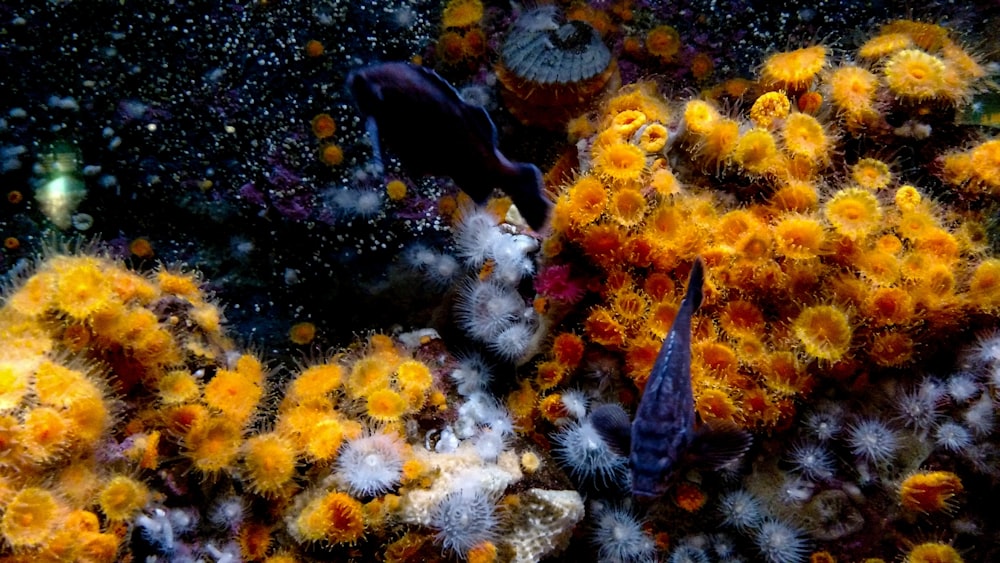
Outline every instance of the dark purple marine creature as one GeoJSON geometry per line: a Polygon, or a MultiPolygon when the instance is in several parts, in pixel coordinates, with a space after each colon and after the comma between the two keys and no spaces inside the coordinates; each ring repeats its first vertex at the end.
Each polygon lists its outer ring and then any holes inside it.
{"type": "Polygon", "coordinates": [[[528,225],[539,231],[546,223],[552,203],[544,195],[540,171],[533,164],[511,162],[498,149],[496,128],[484,108],[467,104],[451,85],[431,70],[403,62],[389,62],[354,71],[348,76],[347,83],[358,107],[366,119],[367,130],[375,150],[375,157],[380,164],[379,137],[398,156],[404,166],[415,173],[449,177],[477,203],[483,203],[496,187],[508,194],[528,225]]]}
{"type": "Polygon", "coordinates": [[[629,423],[628,414],[617,404],[606,404],[595,408],[591,415],[593,425],[612,448],[629,458],[632,495],[641,499],[652,499],[662,496],[670,487],[670,477],[686,467],[700,466],[718,469],[742,455],[750,446],[751,438],[748,433],[734,428],[724,429],[697,428],[691,382],[691,318],[701,304],[704,266],[699,257],[693,264],[685,297],[651,371],[633,421],[629,423]]]}

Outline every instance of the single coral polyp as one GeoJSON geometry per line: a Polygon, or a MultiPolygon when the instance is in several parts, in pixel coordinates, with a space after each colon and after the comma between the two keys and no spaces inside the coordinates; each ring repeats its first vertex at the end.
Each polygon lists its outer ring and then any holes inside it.
{"type": "Polygon", "coordinates": [[[302,542],[317,542],[324,541],[332,544],[343,543],[353,543],[362,537],[364,529],[363,509],[361,503],[345,493],[332,492],[311,500],[294,519],[291,529],[294,537],[302,542]]]}
{"type": "Polygon", "coordinates": [[[953,84],[948,75],[948,71],[943,61],[939,58],[917,49],[906,49],[898,52],[887,60],[882,71],[889,90],[900,99],[911,102],[922,102],[930,100],[954,101],[963,97],[965,93],[958,89],[959,85],[953,84]]]}
{"type": "Polygon", "coordinates": [[[5,512],[0,523],[0,531],[9,544],[19,548],[36,546],[44,542],[54,534],[60,513],[60,507],[52,493],[42,488],[29,487],[21,490],[7,503],[5,512]]]}
{"type": "Polygon", "coordinates": [[[626,142],[618,142],[595,148],[594,165],[597,172],[602,177],[614,182],[624,183],[640,180],[646,169],[646,156],[641,148],[626,142]]]}
{"type": "Polygon", "coordinates": [[[766,129],[754,128],[740,136],[736,143],[733,153],[733,160],[749,175],[758,176],[776,172],[781,164],[776,141],[773,135],[766,129]]]}
{"type": "Polygon", "coordinates": [[[765,61],[760,73],[763,82],[774,89],[784,89],[788,91],[800,91],[809,87],[816,76],[826,65],[827,48],[821,45],[815,45],[810,47],[774,54],[765,61]]]}
{"type": "Polygon", "coordinates": [[[823,360],[836,361],[843,357],[850,347],[852,331],[847,315],[837,307],[826,305],[820,305],[803,309],[792,324],[793,332],[808,355],[823,360]]]}
{"type": "Polygon", "coordinates": [[[827,219],[837,232],[853,239],[863,237],[875,231],[881,226],[882,212],[875,196],[869,191],[857,188],[847,188],[837,192],[824,206],[824,213],[827,219]]]}

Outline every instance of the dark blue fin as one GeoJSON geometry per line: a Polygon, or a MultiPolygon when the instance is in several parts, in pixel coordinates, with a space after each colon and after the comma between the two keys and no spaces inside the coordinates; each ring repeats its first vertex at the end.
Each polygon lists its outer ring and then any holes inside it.
{"type": "Polygon", "coordinates": [[[702,428],[696,434],[685,455],[685,465],[704,469],[717,470],[722,468],[745,454],[752,444],[752,435],[744,430],[734,427],[725,427],[714,429],[702,428]]]}
{"type": "Polygon", "coordinates": [[[382,154],[380,148],[380,143],[377,122],[373,116],[368,116],[365,122],[365,129],[372,147],[374,164],[376,167],[379,174],[384,173],[384,168],[382,154]]]}
{"type": "Polygon", "coordinates": [[[681,306],[682,310],[689,302],[691,305],[690,313],[692,314],[697,311],[700,307],[703,297],[704,271],[704,263],[699,255],[693,264],[689,277],[687,291],[681,306]]]}
{"type": "Polygon", "coordinates": [[[516,170],[516,174],[501,188],[511,199],[518,211],[532,229],[539,232],[547,223],[552,205],[544,193],[544,187],[541,174],[538,168],[532,164],[522,163],[512,163],[516,170]]]}
{"type": "Polygon", "coordinates": [[[589,417],[591,423],[611,450],[624,457],[629,457],[631,444],[631,423],[628,415],[619,404],[603,404],[593,409],[589,417]]]}

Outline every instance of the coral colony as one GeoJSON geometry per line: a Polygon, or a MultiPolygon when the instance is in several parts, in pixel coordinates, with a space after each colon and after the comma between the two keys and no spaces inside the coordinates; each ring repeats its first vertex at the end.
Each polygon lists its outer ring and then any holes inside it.
{"type": "MultiPolygon", "coordinates": [[[[86,2],[3,9],[5,76],[16,99],[0,120],[0,153],[6,193],[2,263],[7,277],[0,309],[0,561],[156,562],[445,561],[767,562],[959,563],[1000,559],[1000,539],[991,504],[1000,482],[997,400],[1000,389],[1000,139],[995,138],[997,67],[954,17],[881,20],[841,5],[766,14],[734,1],[682,8],[637,1],[565,2],[522,8],[479,0],[361,3],[321,0],[302,10],[256,1],[207,15],[188,5],[104,13],[111,23],[60,93],[51,77],[31,73],[52,63],[27,44],[49,20],[57,29],[86,2]],[[499,191],[479,206],[447,179],[417,176],[388,149],[378,165],[344,82],[350,71],[393,59],[433,68],[465,98],[460,107],[491,110],[501,139],[530,139],[504,150],[544,171],[548,209],[521,210],[499,191]],[[677,405],[693,404],[696,431],[753,436],[717,465],[676,464],[650,498],[632,498],[634,466],[607,433],[607,412],[631,421],[666,337],[673,364],[689,366],[677,405]],[[765,21],[825,32],[787,37],[753,22],[765,21]],[[678,313],[693,268],[702,303],[678,313]],[[174,52],[203,32],[197,51],[174,52]],[[829,30],[854,28],[857,36],[831,37],[829,30]]],[[[492,129],[469,133],[497,151],[492,129]]],[[[696,439],[677,456],[698,456],[696,439]]]]}

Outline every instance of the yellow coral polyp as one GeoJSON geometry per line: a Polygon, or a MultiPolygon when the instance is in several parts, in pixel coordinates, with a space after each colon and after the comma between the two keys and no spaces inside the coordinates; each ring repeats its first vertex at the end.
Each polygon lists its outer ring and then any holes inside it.
{"type": "Polygon", "coordinates": [[[38,317],[43,315],[54,305],[53,300],[57,278],[53,273],[41,271],[37,273],[24,282],[13,294],[8,297],[6,304],[18,313],[27,317],[38,317]]]}
{"type": "Polygon", "coordinates": [[[0,413],[17,408],[29,390],[32,367],[31,362],[23,361],[0,361],[0,413]]]}
{"type": "Polygon", "coordinates": [[[912,319],[914,312],[914,305],[908,292],[898,287],[882,287],[874,290],[869,296],[865,304],[865,313],[875,325],[881,326],[886,325],[905,324],[912,319]]]}
{"type": "Polygon", "coordinates": [[[429,390],[433,382],[433,376],[428,366],[422,362],[417,360],[407,360],[400,364],[396,371],[396,380],[399,386],[404,389],[411,389],[423,392],[429,390]]]}
{"type": "Polygon", "coordinates": [[[767,129],[771,129],[775,124],[780,122],[789,116],[791,105],[790,101],[784,92],[778,91],[766,93],[757,98],[751,107],[749,113],[749,117],[755,126],[767,129]]]}
{"type": "Polygon", "coordinates": [[[209,383],[204,386],[204,399],[206,404],[241,424],[247,421],[256,408],[263,394],[262,388],[238,371],[224,370],[219,370],[209,383]]]}
{"type": "Polygon", "coordinates": [[[882,211],[875,196],[869,191],[859,188],[848,188],[838,191],[824,206],[824,215],[837,232],[852,239],[856,239],[864,237],[881,227],[882,211]]]}
{"type": "Polygon", "coordinates": [[[313,459],[319,461],[326,461],[335,458],[343,441],[345,432],[343,423],[337,417],[324,417],[306,430],[303,436],[305,443],[305,452],[313,459]]]}
{"type": "Polygon", "coordinates": [[[801,159],[805,164],[812,168],[817,168],[823,166],[829,161],[830,153],[833,142],[817,119],[809,114],[798,112],[789,116],[785,119],[781,129],[785,150],[794,157],[801,159]]]}
{"type": "Polygon", "coordinates": [[[101,393],[98,387],[81,372],[45,359],[39,366],[35,374],[35,392],[41,404],[58,407],[66,407],[78,400],[100,398],[101,393]]]}
{"type": "Polygon", "coordinates": [[[639,140],[639,145],[646,153],[658,153],[664,148],[668,139],[668,132],[665,126],[659,123],[650,123],[642,129],[639,140]]]}
{"type": "Polygon", "coordinates": [[[193,301],[197,301],[201,299],[200,283],[196,275],[179,272],[174,272],[164,269],[160,269],[155,276],[155,280],[161,290],[165,293],[187,298],[193,301]]]}
{"type": "Polygon", "coordinates": [[[717,164],[722,164],[732,156],[740,139],[739,122],[729,118],[720,118],[709,126],[705,134],[694,147],[695,152],[699,158],[707,159],[717,164]]]}
{"type": "Polygon", "coordinates": [[[142,483],[126,476],[119,475],[111,479],[102,489],[98,495],[98,504],[107,518],[113,521],[123,521],[129,519],[146,505],[150,498],[150,494],[146,486],[142,483]]]}
{"type": "Polygon", "coordinates": [[[601,182],[592,176],[585,176],[576,181],[568,190],[565,198],[561,198],[556,204],[557,209],[564,208],[571,222],[577,225],[587,225],[597,220],[603,214],[608,202],[608,196],[607,191],[601,182]]]}
{"type": "Polygon", "coordinates": [[[770,201],[775,208],[780,211],[801,213],[813,210],[817,207],[819,197],[817,188],[812,182],[805,180],[788,179],[770,196],[770,201]]]}
{"type": "Polygon", "coordinates": [[[198,381],[192,374],[185,370],[173,370],[161,377],[158,382],[159,399],[166,405],[171,405],[183,403],[191,401],[195,399],[201,394],[201,390],[198,381]]]}
{"type": "Polygon", "coordinates": [[[837,110],[849,117],[862,118],[867,114],[874,112],[874,104],[879,84],[878,77],[867,69],[855,66],[843,66],[834,70],[826,80],[826,87],[829,92],[830,101],[837,110]]]}
{"type": "Polygon", "coordinates": [[[769,131],[759,128],[754,128],[739,137],[733,151],[733,160],[750,175],[764,175],[776,171],[779,163],[777,145],[775,138],[769,131]]]}
{"type": "Polygon", "coordinates": [[[696,409],[703,420],[716,420],[721,422],[730,423],[736,422],[736,418],[738,414],[738,408],[735,402],[730,395],[721,389],[712,388],[708,388],[696,394],[695,403],[696,409]]]}
{"type": "Polygon", "coordinates": [[[636,290],[629,288],[623,288],[614,293],[610,300],[612,310],[615,314],[617,318],[625,324],[633,323],[641,320],[646,313],[649,307],[649,302],[647,298],[636,290]]]}
{"type": "Polygon", "coordinates": [[[352,544],[363,536],[364,530],[363,508],[360,502],[341,492],[332,492],[310,501],[295,518],[292,530],[294,536],[301,542],[310,542],[325,541],[333,544],[344,543],[352,544]]]}
{"type": "Polygon", "coordinates": [[[308,367],[297,377],[291,383],[286,393],[286,400],[303,401],[318,397],[323,397],[340,386],[343,376],[343,368],[335,363],[325,363],[308,367]]]}
{"type": "Polygon", "coordinates": [[[70,434],[70,423],[64,413],[51,407],[37,407],[28,412],[25,416],[20,438],[21,444],[28,456],[37,463],[45,463],[65,453],[69,442],[70,434]]]}
{"type": "Polygon", "coordinates": [[[724,306],[719,319],[720,325],[727,334],[734,337],[743,336],[753,336],[764,334],[766,326],[763,314],[759,307],[751,302],[743,300],[731,300],[724,306]]]}
{"type": "Polygon", "coordinates": [[[472,26],[478,24],[482,18],[484,13],[484,6],[480,0],[449,0],[444,9],[442,16],[442,27],[447,28],[463,28],[472,26]]]}
{"type": "Polygon", "coordinates": [[[774,228],[776,252],[781,255],[794,259],[808,259],[821,255],[824,251],[826,240],[826,231],[820,222],[808,216],[793,215],[783,218],[774,228]]]}
{"type": "Polygon", "coordinates": [[[108,407],[100,397],[92,397],[76,401],[65,409],[64,414],[71,426],[71,435],[88,449],[94,446],[106,429],[110,419],[108,407]]]}
{"type": "Polygon", "coordinates": [[[647,119],[646,115],[638,110],[631,109],[625,110],[615,115],[612,119],[610,129],[617,133],[620,139],[628,139],[646,123],[647,119]]]}
{"type": "Polygon", "coordinates": [[[991,258],[982,261],[975,269],[969,282],[969,294],[981,304],[988,307],[995,307],[1000,305],[1000,259],[991,258]]]}
{"type": "Polygon", "coordinates": [[[954,99],[962,97],[963,93],[949,91],[953,86],[948,79],[946,66],[941,59],[918,49],[906,49],[896,53],[887,60],[882,71],[889,90],[897,97],[905,101],[918,102],[937,99],[954,99]]]}
{"type": "Polygon", "coordinates": [[[858,186],[867,190],[876,191],[886,188],[892,181],[892,175],[888,165],[884,162],[874,158],[861,158],[856,164],[851,167],[851,177],[858,186]]]}
{"type": "Polygon", "coordinates": [[[900,486],[899,491],[900,502],[906,508],[913,511],[925,513],[948,510],[951,506],[950,502],[953,497],[963,491],[963,486],[959,477],[954,473],[947,471],[928,471],[915,473],[906,478],[900,486]]]}
{"type": "Polygon", "coordinates": [[[648,204],[645,198],[639,190],[634,188],[627,187],[615,191],[611,196],[608,206],[608,212],[611,218],[624,227],[632,227],[641,223],[645,215],[648,208],[648,204]]]}
{"type": "Polygon", "coordinates": [[[295,474],[296,456],[293,444],[287,438],[275,433],[268,433],[255,436],[247,440],[243,447],[244,463],[246,470],[245,475],[254,491],[264,494],[277,494],[291,481],[295,474]]]}
{"type": "Polygon", "coordinates": [[[660,25],[650,30],[647,34],[645,42],[647,51],[652,55],[663,61],[671,61],[677,54],[681,47],[681,40],[677,31],[672,27],[668,25],[660,25]]]}
{"type": "Polygon", "coordinates": [[[846,314],[837,307],[826,305],[819,305],[803,309],[795,320],[792,325],[793,332],[808,355],[823,360],[836,361],[843,357],[849,348],[852,335],[852,330],[846,314]]]}
{"type": "Polygon", "coordinates": [[[915,545],[906,556],[905,563],[963,563],[963,559],[954,547],[947,544],[935,542],[928,542],[915,545]]]}
{"type": "Polygon", "coordinates": [[[377,421],[384,422],[397,421],[406,412],[407,406],[407,401],[397,392],[391,389],[386,388],[373,391],[367,398],[367,412],[368,416],[377,421]]]}
{"type": "Polygon", "coordinates": [[[92,257],[72,258],[68,266],[59,272],[56,281],[54,300],[55,306],[76,320],[87,320],[99,311],[109,306],[115,297],[108,279],[102,269],[102,264],[92,257]]]}
{"type": "Polygon", "coordinates": [[[6,505],[3,517],[0,521],[0,531],[8,543],[15,548],[33,547],[43,543],[53,535],[59,520],[60,507],[54,495],[46,489],[34,487],[29,487],[19,491],[6,505]]]}
{"type": "Polygon", "coordinates": [[[973,178],[989,191],[995,194],[1000,190],[1000,138],[981,143],[972,149],[970,155],[970,165],[973,172],[973,178]]]}
{"type": "Polygon", "coordinates": [[[349,394],[354,398],[366,396],[378,389],[389,387],[393,370],[393,365],[373,355],[362,358],[354,363],[345,386],[349,394]]]}
{"type": "Polygon", "coordinates": [[[815,76],[825,67],[827,50],[824,46],[819,45],[812,46],[787,52],[777,53],[769,57],[764,63],[760,73],[762,82],[773,88],[782,88],[789,91],[798,91],[806,89],[812,82],[815,76]]]}
{"type": "Polygon", "coordinates": [[[184,438],[185,454],[192,462],[195,468],[205,473],[213,473],[221,471],[232,466],[239,452],[242,441],[242,423],[223,417],[211,417],[193,426],[184,438]]]}
{"type": "Polygon", "coordinates": [[[700,137],[707,135],[711,128],[721,117],[718,111],[710,102],[703,100],[690,100],[685,106],[683,113],[683,130],[690,134],[700,137]]]}
{"type": "Polygon", "coordinates": [[[913,47],[914,43],[906,33],[883,33],[866,41],[859,49],[859,56],[868,59],[879,59],[893,54],[899,51],[913,47]]]}
{"type": "Polygon", "coordinates": [[[607,180],[620,183],[625,183],[640,180],[646,169],[646,157],[644,152],[641,148],[626,142],[616,142],[603,146],[595,148],[594,162],[593,162],[596,173],[607,180]]]}

